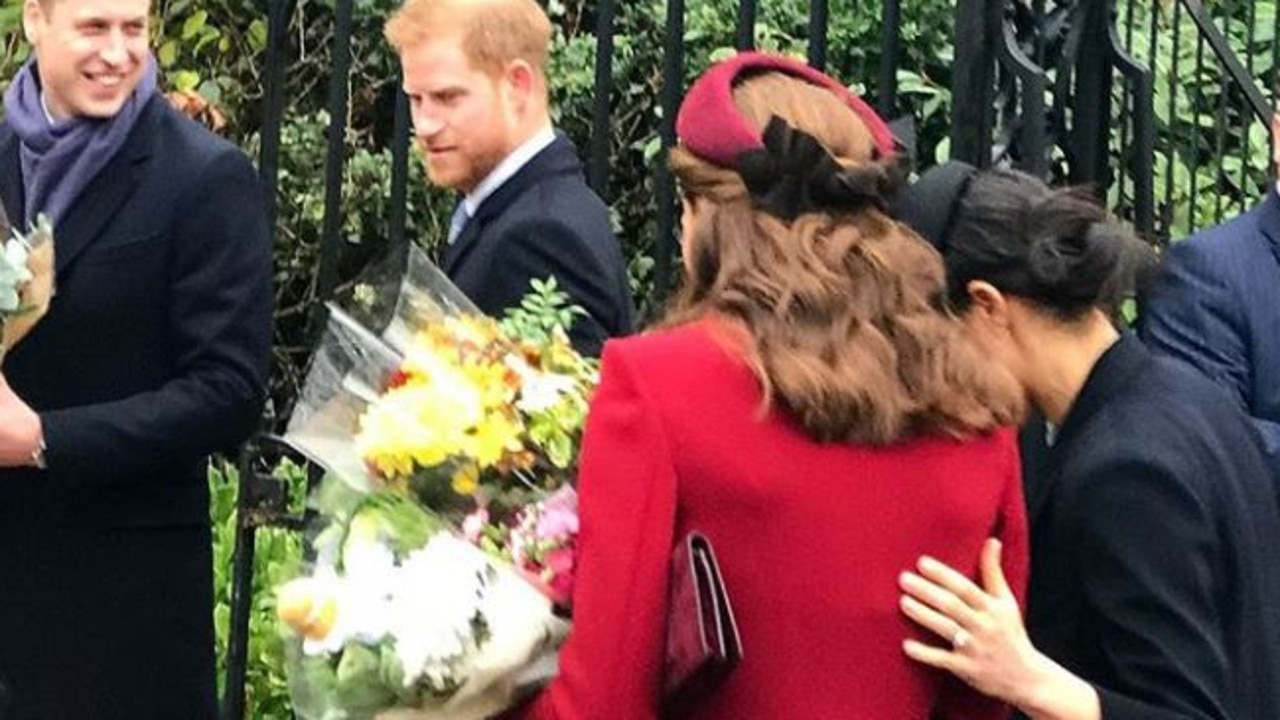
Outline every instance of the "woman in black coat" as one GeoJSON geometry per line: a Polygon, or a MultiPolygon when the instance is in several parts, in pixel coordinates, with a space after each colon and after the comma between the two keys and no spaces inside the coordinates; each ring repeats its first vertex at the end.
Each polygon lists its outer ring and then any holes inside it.
{"type": "Polygon", "coordinates": [[[1231,398],[1187,366],[1153,356],[1133,336],[1116,331],[1106,311],[1129,283],[1141,245],[1081,192],[1051,189],[1035,178],[1011,171],[978,172],[951,167],[922,179],[902,215],[938,245],[949,269],[948,298],[993,360],[1008,368],[1049,423],[1051,441],[1042,476],[1026,489],[1032,537],[1032,569],[1025,626],[999,571],[999,545],[991,540],[982,557],[983,588],[928,558],[901,578],[904,614],[947,641],[943,648],[907,639],[905,653],[921,662],[944,669],[1035,719],[1170,718],[1269,720],[1280,718],[1280,564],[1271,559],[1280,545],[1280,500],[1253,428],[1231,398]]]}

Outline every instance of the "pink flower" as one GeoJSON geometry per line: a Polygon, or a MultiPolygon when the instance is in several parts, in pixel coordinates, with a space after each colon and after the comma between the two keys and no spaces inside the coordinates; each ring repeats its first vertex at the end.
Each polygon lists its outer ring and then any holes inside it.
{"type": "Polygon", "coordinates": [[[538,516],[536,536],[543,539],[568,539],[576,536],[579,531],[579,521],[577,509],[577,497],[572,487],[565,486],[541,503],[541,511],[538,516]]]}
{"type": "Polygon", "coordinates": [[[550,591],[550,597],[554,603],[567,608],[571,606],[572,594],[575,579],[576,553],[572,546],[566,546],[550,551],[545,555],[542,575],[550,591]]]}
{"type": "Polygon", "coordinates": [[[539,518],[536,533],[539,538],[548,539],[569,538],[577,535],[579,528],[579,519],[576,512],[556,509],[544,512],[539,518]]]}

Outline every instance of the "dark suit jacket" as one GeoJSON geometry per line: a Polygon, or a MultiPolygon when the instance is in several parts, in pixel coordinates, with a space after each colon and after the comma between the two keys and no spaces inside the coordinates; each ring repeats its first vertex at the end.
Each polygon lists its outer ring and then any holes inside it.
{"type": "Polygon", "coordinates": [[[627,273],[620,247],[612,232],[607,208],[585,183],[575,148],[564,136],[560,136],[481,203],[455,242],[444,251],[444,272],[485,313],[499,318],[507,308],[515,307],[530,290],[530,280],[554,277],[562,290],[589,314],[575,321],[569,332],[576,349],[597,357],[606,338],[628,333],[633,329],[632,308],[627,273]]]}
{"type": "MultiPolygon", "coordinates": [[[[150,100],[120,151],[89,185],[55,229],[57,291],[48,316],[8,355],[2,370],[15,391],[42,415],[49,470],[0,470],[0,673],[12,696],[12,718],[204,718],[213,712],[212,604],[206,458],[213,451],[234,446],[254,429],[265,393],[271,335],[271,251],[260,189],[246,155],[178,113],[157,94],[150,100]]],[[[0,195],[15,226],[26,226],[17,139],[7,126],[0,128],[0,195]]]]}
{"type": "Polygon", "coordinates": [[[1273,555],[1280,542],[1280,502],[1248,420],[1222,389],[1180,363],[1151,355],[1134,336],[1125,336],[1099,360],[1059,431],[1049,457],[1052,471],[1044,484],[1029,494],[1032,568],[1027,619],[1032,640],[1044,653],[1093,684],[1101,695],[1104,719],[1171,718],[1264,720],[1280,718],[1280,568],[1273,555]]]}
{"type": "Polygon", "coordinates": [[[1190,362],[1214,380],[1230,388],[1264,437],[1275,475],[1280,479],[1280,196],[1273,190],[1262,204],[1250,212],[1171,247],[1144,304],[1140,331],[1145,342],[1155,351],[1190,362]]]}

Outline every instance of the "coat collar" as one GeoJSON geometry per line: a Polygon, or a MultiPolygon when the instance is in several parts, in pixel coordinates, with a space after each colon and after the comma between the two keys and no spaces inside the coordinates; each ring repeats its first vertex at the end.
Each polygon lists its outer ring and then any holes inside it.
{"type": "MultiPolygon", "coordinates": [[[[56,272],[62,272],[100,233],[135,189],[146,160],[152,155],[157,125],[163,114],[165,99],[157,92],[148,103],[120,150],[87,185],[68,210],[65,218],[54,228],[56,272]]],[[[0,186],[13,189],[3,200],[12,225],[16,228],[25,228],[29,222],[22,209],[25,203],[18,153],[17,135],[7,130],[0,139],[0,186]]]]}
{"type": "Polygon", "coordinates": [[[1134,334],[1126,332],[1109,348],[1105,351],[1090,371],[1082,388],[1057,431],[1044,461],[1044,473],[1033,493],[1028,493],[1028,517],[1032,524],[1044,507],[1067,459],[1079,451],[1075,446],[1081,432],[1091,424],[1091,420],[1111,403],[1114,398],[1136,383],[1139,377],[1149,366],[1150,354],[1134,334]]]}
{"type": "Polygon", "coordinates": [[[582,174],[582,166],[574,146],[563,134],[557,133],[556,139],[547,147],[538,153],[514,175],[491,194],[482,202],[455,241],[444,250],[444,271],[451,275],[473,248],[486,223],[499,216],[519,197],[528,189],[552,176],[582,174]]]}

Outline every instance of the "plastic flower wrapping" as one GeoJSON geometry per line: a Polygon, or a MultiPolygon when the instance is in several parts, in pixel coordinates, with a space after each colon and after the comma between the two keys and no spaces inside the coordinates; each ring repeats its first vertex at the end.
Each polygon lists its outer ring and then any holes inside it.
{"type": "Polygon", "coordinates": [[[7,220],[0,211],[0,363],[6,350],[16,345],[46,313],[53,295],[54,251],[52,229],[47,218],[40,214],[30,232],[24,234],[9,229],[7,220]]]}
{"type": "Polygon", "coordinates": [[[523,305],[501,322],[481,315],[419,251],[411,248],[406,261],[369,272],[330,308],[328,325],[284,438],[328,471],[311,498],[313,561],[304,573],[277,589],[277,611],[288,641],[290,691],[296,715],[307,720],[351,718],[485,718],[510,706],[554,676],[558,648],[568,631],[568,613],[578,512],[572,486],[581,431],[598,368],[571,349],[563,328],[575,313],[551,283],[537,283],[523,305]]]}

